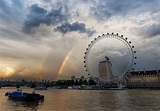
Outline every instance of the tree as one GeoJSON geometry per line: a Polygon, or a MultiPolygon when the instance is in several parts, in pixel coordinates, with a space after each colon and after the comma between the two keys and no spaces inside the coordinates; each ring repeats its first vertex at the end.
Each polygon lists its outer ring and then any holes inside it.
{"type": "Polygon", "coordinates": [[[79,80],[79,85],[82,85],[83,83],[82,79],[79,80]]]}
{"type": "Polygon", "coordinates": [[[71,85],[74,85],[74,80],[69,81],[71,82],[71,85]]]}
{"type": "Polygon", "coordinates": [[[63,85],[65,86],[68,85],[68,81],[64,80],[66,81],[63,81],[63,85]]]}
{"type": "Polygon", "coordinates": [[[62,84],[63,83],[59,80],[60,81],[56,81],[56,85],[61,86],[62,84]]]}
{"type": "Polygon", "coordinates": [[[21,82],[26,82],[25,79],[22,79],[21,82]]]}
{"type": "Polygon", "coordinates": [[[87,82],[89,82],[89,85],[96,85],[96,82],[95,84],[94,80],[91,79],[87,82]]]}
{"type": "Polygon", "coordinates": [[[30,87],[33,88],[37,87],[36,86],[36,83],[34,82],[33,81],[30,87]]]}
{"type": "Polygon", "coordinates": [[[83,83],[84,85],[88,85],[88,84],[87,80],[84,80],[83,83]]]}
{"type": "Polygon", "coordinates": [[[77,79],[75,82],[75,85],[79,85],[79,83],[77,79]]]}

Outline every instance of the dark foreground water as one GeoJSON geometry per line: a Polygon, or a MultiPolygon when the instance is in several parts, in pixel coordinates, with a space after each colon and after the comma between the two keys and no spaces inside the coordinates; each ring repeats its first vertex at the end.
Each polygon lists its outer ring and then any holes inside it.
{"type": "MultiPolygon", "coordinates": [[[[52,89],[40,91],[35,91],[38,93],[45,95],[45,97],[44,101],[38,102],[24,102],[14,101],[7,98],[4,94],[7,91],[12,91],[16,89],[14,88],[1,88],[0,91],[0,111],[160,111],[160,90],[131,90],[74,90],[56,89],[52,89]]],[[[32,89],[26,88],[22,88],[24,92],[25,91],[28,92],[32,92],[32,89]]]]}

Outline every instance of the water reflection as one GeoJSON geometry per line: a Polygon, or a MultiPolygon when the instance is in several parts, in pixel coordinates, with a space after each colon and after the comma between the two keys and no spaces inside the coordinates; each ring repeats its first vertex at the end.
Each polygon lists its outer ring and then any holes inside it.
{"type": "Polygon", "coordinates": [[[38,106],[41,104],[43,104],[43,99],[42,101],[38,101],[30,102],[22,101],[14,100],[9,98],[7,99],[9,106],[13,107],[11,108],[17,110],[17,107],[20,111],[22,109],[20,108],[27,110],[31,110],[35,111],[38,110],[38,106]]]}
{"type": "MultiPolygon", "coordinates": [[[[3,95],[6,91],[6,89],[1,89],[0,92],[0,110],[5,111],[154,111],[160,111],[160,104],[159,106],[160,100],[160,90],[140,90],[136,89],[130,90],[61,90],[63,89],[57,90],[52,90],[38,91],[36,92],[46,96],[45,97],[44,102],[43,101],[37,102],[25,102],[12,100],[8,99],[9,98],[3,95]]],[[[30,92],[32,90],[27,88],[26,92],[30,92]]]]}
{"type": "Polygon", "coordinates": [[[127,91],[123,90],[121,91],[100,91],[99,93],[99,97],[97,102],[99,102],[99,105],[98,103],[100,110],[110,111],[113,110],[120,110],[124,111],[127,110],[125,111],[129,110],[128,107],[128,95],[127,91]]]}
{"type": "Polygon", "coordinates": [[[103,107],[102,111],[103,110],[107,107],[108,107],[108,110],[115,110],[116,102],[116,96],[115,92],[110,91],[107,93],[103,92],[99,92],[99,100],[100,104],[99,104],[102,109],[103,107]]]}
{"type": "Polygon", "coordinates": [[[136,110],[146,111],[146,109],[149,111],[159,111],[160,109],[160,104],[159,106],[160,101],[160,97],[159,95],[160,91],[158,90],[132,90],[128,91],[129,106],[131,108],[129,109],[136,110]]]}

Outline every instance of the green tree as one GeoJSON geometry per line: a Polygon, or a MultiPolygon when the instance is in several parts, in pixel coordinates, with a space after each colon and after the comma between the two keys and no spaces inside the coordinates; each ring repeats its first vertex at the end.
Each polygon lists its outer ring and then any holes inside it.
{"type": "Polygon", "coordinates": [[[64,86],[68,85],[68,81],[64,80],[66,81],[63,81],[63,85],[66,85],[64,86]]]}
{"type": "Polygon", "coordinates": [[[77,79],[75,82],[75,85],[79,85],[79,83],[77,79]]]}
{"type": "Polygon", "coordinates": [[[83,80],[81,78],[79,81],[79,85],[82,85],[83,84],[83,80]]]}
{"type": "Polygon", "coordinates": [[[88,84],[87,80],[84,80],[83,83],[84,85],[88,85],[88,84]]]}
{"type": "Polygon", "coordinates": [[[89,85],[96,85],[96,82],[95,84],[94,80],[91,79],[87,82],[89,82],[89,85]]]}
{"type": "Polygon", "coordinates": [[[30,87],[33,88],[37,87],[36,86],[36,83],[34,82],[32,82],[30,87]]]}
{"type": "Polygon", "coordinates": [[[57,80],[55,84],[59,86],[63,85],[61,84],[63,83],[59,80],[58,82],[57,80]]]}
{"type": "Polygon", "coordinates": [[[71,82],[71,85],[74,85],[74,80],[69,81],[71,82]]]}

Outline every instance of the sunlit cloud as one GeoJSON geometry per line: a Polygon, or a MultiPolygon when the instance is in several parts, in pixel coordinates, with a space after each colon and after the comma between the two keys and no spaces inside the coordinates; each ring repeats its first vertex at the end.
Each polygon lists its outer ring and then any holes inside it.
{"type": "MultiPolygon", "coordinates": [[[[89,42],[87,40],[91,41],[95,37],[104,33],[111,33],[113,32],[121,34],[128,38],[132,41],[132,45],[134,45],[137,52],[136,56],[138,57],[136,69],[140,68],[155,69],[155,66],[160,67],[159,43],[160,37],[160,30],[159,32],[160,24],[160,4],[159,0],[134,0],[136,1],[126,0],[121,1],[115,0],[101,0],[103,1],[95,0],[51,0],[0,0],[0,67],[0,75],[5,77],[22,78],[49,78],[55,80],[58,74],[60,80],[62,75],[65,78],[70,78],[71,75],[82,76],[80,75],[87,76],[84,70],[83,65],[83,56],[85,48],[89,42]],[[68,58],[62,68],[61,67],[66,57],[66,54],[69,55],[68,58]],[[73,46],[74,49],[71,54],[68,54],[73,46]],[[86,40],[83,39],[84,37],[88,39],[86,40]]],[[[124,55],[117,52],[112,53],[119,55],[124,55]]]]}

